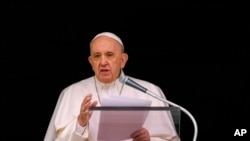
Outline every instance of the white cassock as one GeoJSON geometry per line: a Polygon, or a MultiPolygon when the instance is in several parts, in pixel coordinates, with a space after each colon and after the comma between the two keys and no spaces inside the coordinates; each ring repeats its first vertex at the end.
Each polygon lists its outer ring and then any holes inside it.
{"type": "MultiPolygon", "coordinates": [[[[97,106],[101,106],[101,100],[111,94],[124,95],[152,101],[151,106],[167,106],[168,104],[164,103],[149,95],[148,95],[122,83],[117,79],[114,83],[110,84],[104,84],[100,82],[93,76],[73,84],[64,89],[60,95],[55,108],[51,119],[45,136],[43,141],[97,141],[97,136],[99,121],[99,117],[92,115],[89,121],[88,126],[79,129],[79,126],[77,122],[77,118],[79,114],[80,110],[81,104],[86,95],[92,93],[92,101],[99,101],[97,106]]],[[[163,114],[163,112],[157,112],[156,115],[154,111],[154,116],[149,114],[145,122],[144,126],[149,132],[151,136],[151,141],[164,141],[168,140],[179,141],[172,118],[169,114],[163,114]],[[164,132],[159,134],[159,130],[155,124],[158,121],[165,121],[161,123],[161,127],[164,126],[164,132]]],[[[150,91],[154,92],[160,96],[165,98],[165,96],[160,88],[152,83],[131,77],[131,79],[150,90],[150,91]]],[[[132,139],[129,139],[125,141],[132,141],[132,139]]],[[[122,75],[124,75],[122,71],[122,75]]]]}

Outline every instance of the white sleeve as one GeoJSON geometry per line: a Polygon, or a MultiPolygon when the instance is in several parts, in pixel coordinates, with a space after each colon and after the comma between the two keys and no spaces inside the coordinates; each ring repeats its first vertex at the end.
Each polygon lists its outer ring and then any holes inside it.
{"type": "Polygon", "coordinates": [[[70,122],[56,138],[55,141],[84,141],[88,140],[88,126],[84,127],[78,127],[81,125],[78,125],[77,118],[74,119],[74,120],[70,122]]]}
{"type": "Polygon", "coordinates": [[[77,121],[76,125],[76,129],[75,130],[77,134],[82,135],[83,135],[85,130],[86,130],[87,126],[87,125],[83,127],[81,126],[80,125],[77,121]]]}
{"type": "Polygon", "coordinates": [[[56,137],[56,134],[55,121],[56,114],[62,99],[63,95],[63,93],[61,94],[60,95],[58,99],[54,110],[52,116],[50,120],[50,122],[45,135],[44,140],[45,141],[54,141],[56,137]]]}
{"type": "Polygon", "coordinates": [[[62,92],[58,100],[54,111],[49,124],[48,128],[46,132],[46,134],[44,138],[44,141],[78,141],[83,141],[88,139],[88,127],[79,128],[80,124],[78,127],[77,124],[78,124],[77,119],[76,117],[72,117],[72,120],[63,128],[57,133],[55,125],[55,120],[58,113],[58,110],[60,106],[65,93],[63,92],[62,92]]]}

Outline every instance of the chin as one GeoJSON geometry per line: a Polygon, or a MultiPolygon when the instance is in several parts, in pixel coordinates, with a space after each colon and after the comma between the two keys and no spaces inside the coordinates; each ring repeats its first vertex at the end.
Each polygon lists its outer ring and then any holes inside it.
{"type": "Polygon", "coordinates": [[[108,77],[101,77],[101,82],[106,83],[111,83],[113,81],[112,78],[108,77]]]}

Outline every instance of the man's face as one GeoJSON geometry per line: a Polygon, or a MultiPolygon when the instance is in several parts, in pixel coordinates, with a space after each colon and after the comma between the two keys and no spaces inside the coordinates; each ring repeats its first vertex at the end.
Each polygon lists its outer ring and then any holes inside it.
{"type": "Polygon", "coordinates": [[[116,80],[116,79],[119,75],[121,70],[125,65],[128,58],[127,54],[123,53],[121,45],[115,40],[111,38],[105,36],[101,36],[97,38],[90,44],[90,52],[89,61],[96,76],[98,80],[104,83],[110,83],[116,80]]]}

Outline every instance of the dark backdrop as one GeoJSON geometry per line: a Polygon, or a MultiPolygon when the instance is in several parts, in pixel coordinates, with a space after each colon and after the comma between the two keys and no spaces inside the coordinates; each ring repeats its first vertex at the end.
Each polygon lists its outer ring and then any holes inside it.
{"type": "MultiPolygon", "coordinates": [[[[104,31],[110,31],[116,33],[124,42],[125,50],[130,56],[124,72],[128,75],[149,81],[161,87],[168,99],[186,108],[196,118],[198,125],[198,141],[213,140],[220,140],[217,138],[232,138],[236,140],[245,140],[249,133],[243,137],[233,137],[235,130],[243,128],[250,131],[246,124],[249,119],[249,60],[249,26],[247,10],[249,6],[247,2],[230,3],[226,4],[205,2],[196,4],[189,2],[170,3],[148,2],[46,2],[17,2],[4,3],[2,12],[1,61],[1,79],[3,83],[1,91],[2,122],[5,128],[1,135],[1,140],[42,140],[44,136],[58,97],[62,89],[69,85],[93,74],[87,60],[89,53],[89,42],[95,34],[104,31]]],[[[181,137],[183,141],[191,141],[193,136],[193,124],[187,115],[182,114],[181,125],[181,137]]]]}

